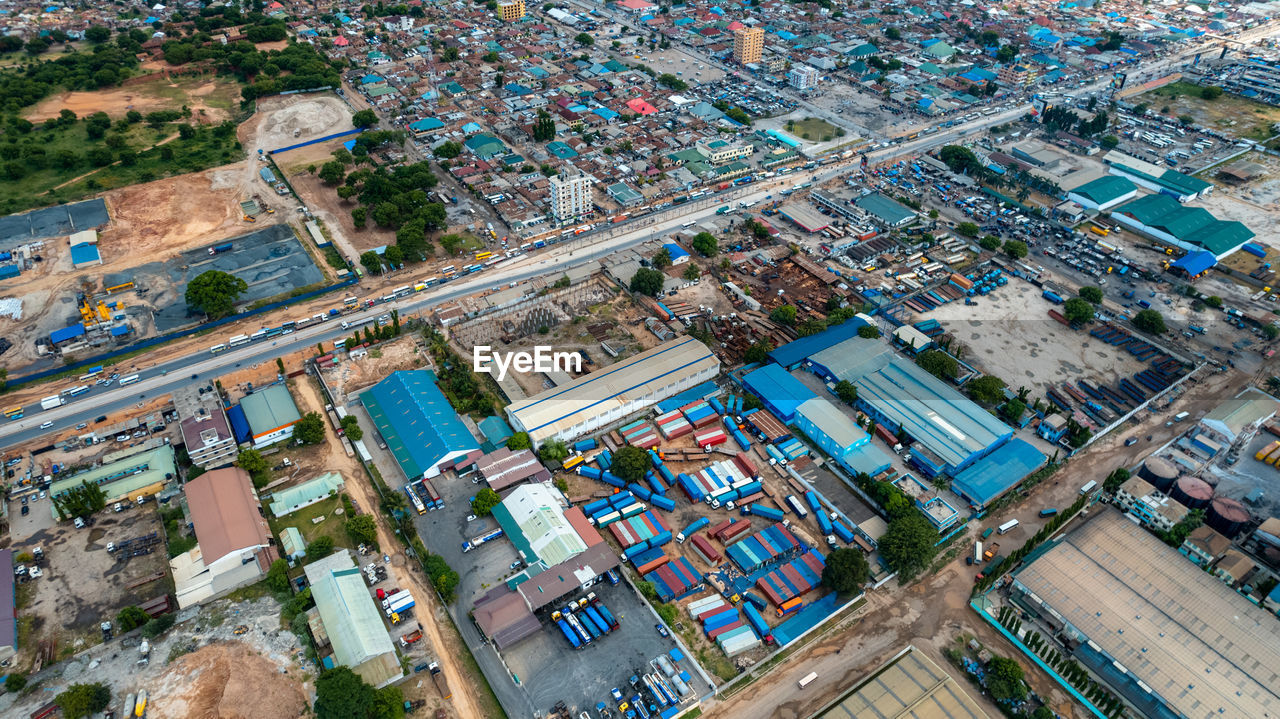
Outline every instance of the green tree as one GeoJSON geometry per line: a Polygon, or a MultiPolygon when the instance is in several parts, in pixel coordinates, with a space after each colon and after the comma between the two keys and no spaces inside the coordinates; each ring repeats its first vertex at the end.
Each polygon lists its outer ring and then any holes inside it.
{"type": "Polygon", "coordinates": [[[371,719],[372,715],[370,710],[374,700],[375,690],[347,667],[339,666],[320,674],[315,683],[316,699],[313,708],[317,719],[371,719]]]}
{"type": "Polygon", "coordinates": [[[642,294],[657,297],[662,291],[664,276],[660,271],[650,268],[642,267],[635,272],[630,283],[630,291],[642,294]]]}
{"type": "Polygon", "coordinates": [[[376,522],[370,514],[359,514],[348,518],[344,524],[345,532],[355,545],[363,544],[376,547],[378,543],[376,522]]]}
{"type": "Polygon", "coordinates": [[[704,257],[711,257],[718,253],[718,243],[715,237],[709,233],[705,232],[700,232],[692,239],[692,248],[704,257]]]}
{"type": "Polygon", "coordinates": [[[260,489],[268,484],[271,478],[271,471],[269,461],[256,449],[244,449],[239,452],[235,464],[249,474],[254,486],[260,489]]]}
{"type": "Polygon", "coordinates": [[[590,46],[594,44],[594,40],[591,35],[585,32],[582,32],[575,36],[574,40],[581,46],[590,46]]]}
{"type": "Polygon", "coordinates": [[[841,380],[835,384],[834,392],[841,401],[851,404],[857,400],[858,395],[856,386],[847,380],[841,380]]]}
{"type": "Polygon", "coordinates": [[[6,691],[12,693],[16,693],[20,691],[26,686],[27,680],[24,674],[17,672],[10,672],[5,678],[4,686],[6,691]]]}
{"type": "Polygon", "coordinates": [[[614,453],[611,466],[609,471],[628,482],[638,482],[642,480],[646,472],[651,468],[652,462],[651,458],[646,450],[633,446],[625,446],[614,453]]]}
{"type": "Polygon", "coordinates": [[[909,512],[890,521],[885,533],[879,540],[879,552],[892,571],[899,573],[900,577],[910,577],[920,572],[931,562],[936,552],[937,533],[923,516],[916,512],[909,512]]]}
{"type": "Polygon", "coordinates": [[[661,269],[671,266],[672,262],[669,250],[664,247],[657,251],[651,260],[651,264],[656,268],[661,269]]]}
{"type": "Polygon", "coordinates": [[[319,170],[318,177],[328,185],[333,186],[341,185],[346,178],[345,168],[343,164],[335,160],[323,164],[319,170]]]}
{"type": "Polygon", "coordinates": [[[1152,334],[1159,335],[1165,333],[1167,329],[1163,316],[1158,311],[1151,309],[1147,309],[1138,312],[1134,317],[1132,321],[1135,327],[1142,331],[1152,334]]]}
{"type": "Polygon", "coordinates": [[[354,226],[358,229],[362,229],[366,226],[367,216],[367,209],[362,206],[351,209],[351,213],[354,226]]]}
{"type": "Polygon", "coordinates": [[[1223,299],[1219,296],[1214,295],[1203,298],[1204,304],[1215,309],[1221,309],[1224,303],[1223,299]]]}
{"type": "Polygon", "coordinates": [[[762,340],[751,345],[744,353],[744,362],[749,364],[762,363],[767,359],[768,353],[772,351],[774,347],[768,340],[762,340]]]}
{"type": "Polygon", "coordinates": [[[953,379],[958,375],[959,367],[957,360],[946,353],[939,350],[930,350],[919,354],[916,358],[916,364],[927,371],[939,378],[948,380],[953,379]]]}
{"type": "Polygon", "coordinates": [[[292,438],[295,442],[305,445],[314,445],[322,443],[325,439],[325,421],[319,413],[314,411],[307,413],[293,425],[292,438]]]}
{"type": "Polygon", "coordinates": [[[568,457],[569,451],[567,446],[563,441],[556,439],[545,441],[539,448],[538,453],[540,458],[545,461],[551,463],[557,463],[561,462],[568,457]]]}
{"type": "Polygon", "coordinates": [[[125,633],[129,632],[146,624],[150,619],[149,615],[139,607],[134,605],[130,605],[122,609],[116,616],[115,623],[120,632],[125,633]]]}
{"type": "Polygon", "coordinates": [[[93,683],[91,684],[73,684],[55,697],[55,701],[62,710],[62,716],[66,719],[80,719],[105,710],[110,702],[111,694],[110,690],[104,683],[93,683]]]}
{"type": "Polygon", "coordinates": [[[507,448],[514,451],[525,449],[530,449],[532,445],[528,432],[516,432],[516,433],[509,437],[506,443],[507,448]]]}
{"type": "Polygon", "coordinates": [[[555,121],[547,112],[540,110],[537,115],[532,127],[532,136],[535,141],[544,142],[548,142],[554,139],[556,134],[555,121]]]}
{"type": "Polygon", "coordinates": [[[364,109],[354,113],[352,117],[352,125],[358,128],[365,128],[374,126],[378,124],[378,118],[376,113],[371,109],[364,109]]]}
{"type": "Polygon", "coordinates": [[[206,315],[210,320],[218,319],[232,314],[237,298],[249,289],[244,279],[219,270],[207,270],[196,277],[189,282],[184,295],[186,303],[189,307],[206,315]]]}
{"type": "Polygon", "coordinates": [[[176,621],[176,615],[171,613],[160,616],[150,620],[142,627],[141,634],[148,639],[153,639],[159,636],[171,628],[176,621]]]}
{"type": "Polygon", "coordinates": [[[848,548],[837,548],[829,553],[821,574],[821,585],[841,595],[851,595],[857,592],[870,578],[870,569],[864,554],[860,549],[848,548]]]}
{"type": "Polygon", "coordinates": [[[960,222],[955,228],[958,234],[968,237],[976,237],[981,228],[976,223],[970,222],[960,222]]]}
{"type": "Polygon", "coordinates": [[[453,141],[447,141],[434,148],[433,152],[434,156],[439,159],[452,159],[457,157],[461,154],[463,146],[459,142],[453,141]]]}
{"type": "Polygon", "coordinates": [[[475,496],[471,501],[470,505],[473,513],[478,517],[482,517],[490,515],[493,508],[501,502],[501,498],[496,491],[486,487],[479,490],[475,496]]]}
{"type": "Polygon", "coordinates": [[[334,548],[334,541],[332,537],[327,535],[322,535],[314,540],[306,547],[306,562],[312,562],[327,556],[333,552],[334,548]]]}
{"type": "Polygon", "coordinates": [[[1001,703],[1023,701],[1027,695],[1027,689],[1024,680],[1024,673],[1020,664],[1014,660],[1004,657],[996,656],[987,665],[987,688],[995,700],[1001,703]]]}
{"type": "Polygon", "coordinates": [[[106,27],[99,25],[95,25],[85,29],[84,36],[86,40],[96,45],[107,42],[111,36],[111,31],[106,27]]]}
{"type": "Polygon", "coordinates": [[[993,235],[986,235],[979,240],[979,244],[982,249],[989,251],[996,251],[1000,246],[1000,242],[999,238],[993,235]]]}
{"type": "Polygon", "coordinates": [[[866,339],[880,339],[881,333],[878,327],[874,325],[865,325],[857,329],[858,337],[866,339]]]}
{"type": "Polygon", "coordinates": [[[275,592],[283,592],[289,590],[288,564],[288,560],[282,558],[274,560],[267,574],[266,582],[268,587],[275,592]]]}
{"type": "Polygon", "coordinates": [[[359,425],[358,420],[355,416],[350,414],[340,419],[340,425],[344,434],[351,442],[360,441],[363,437],[363,430],[359,425]]]}
{"type": "Polygon", "coordinates": [[[368,274],[377,274],[381,272],[383,266],[381,256],[373,250],[369,250],[362,253],[359,258],[360,263],[365,269],[368,274]]]}
{"type": "Polygon", "coordinates": [[[1072,325],[1082,325],[1088,323],[1094,318],[1095,312],[1094,305],[1085,299],[1076,296],[1065,301],[1063,305],[1063,315],[1072,325]]]}
{"type": "Polygon", "coordinates": [[[1224,91],[1222,87],[1218,86],[1205,86],[1200,91],[1201,98],[1207,101],[1213,101],[1221,97],[1224,91]]]}
{"type": "Polygon", "coordinates": [[[1028,253],[1028,249],[1026,243],[1018,240],[1006,240],[1003,245],[1003,250],[1011,259],[1021,259],[1026,257],[1028,253]]]}
{"type": "Polygon", "coordinates": [[[790,326],[794,326],[796,322],[798,310],[794,305],[786,304],[775,308],[769,315],[770,319],[779,324],[790,326]]]}
{"type": "Polygon", "coordinates": [[[1015,425],[1019,425],[1026,410],[1026,406],[1025,402],[1017,398],[1013,398],[1003,405],[1001,409],[1001,413],[1007,421],[1015,425]]]}
{"type": "Polygon", "coordinates": [[[1091,286],[1085,286],[1080,288],[1078,293],[1081,298],[1095,305],[1101,305],[1103,301],[1103,292],[1099,287],[1091,286]]]}
{"type": "Polygon", "coordinates": [[[970,397],[977,401],[987,404],[995,404],[1004,398],[1003,391],[1006,385],[1004,381],[993,375],[985,375],[967,383],[967,389],[970,397]]]}
{"type": "Polygon", "coordinates": [[[699,279],[701,274],[701,271],[698,265],[692,262],[686,264],[682,276],[685,280],[692,281],[699,279]]]}
{"type": "Polygon", "coordinates": [[[674,91],[679,92],[685,90],[689,87],[686,82],[675,75],[668,73],[663,73],[657,77],[658,84],[674,91]]]}

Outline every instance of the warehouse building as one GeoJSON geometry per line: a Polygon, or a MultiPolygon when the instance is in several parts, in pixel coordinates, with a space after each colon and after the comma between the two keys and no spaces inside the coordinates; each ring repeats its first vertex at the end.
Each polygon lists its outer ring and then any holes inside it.
{"type": "Polygon", "coordinates": [[[904,226],[914,221],[917,217],[916,213],[904,205],[880,193],[871,193],[858,197],[853,201],[856,206],[870,214],[877,223],[888,228],[896,228],[904,226]]]}
{"type": "Polygon", "coordinates": [[[1123,177],[1142,187],[1175,199],[1179,202],[1187,202],[1210,193],[1213,187],[1211,183],[1173,170],[1155,165],[1117,151],[1113,150],[1103,156],[1103,162],[1108,165],[1111,174],[1123,177]]]}
{"type": "Polygon", "coordinates": [[[1074,647],[1074,657],[1146,717],[1263,717],[1280,715],[1280,625],[1273,614],[1261,609],[1114,509],[1102,507],[1086,522],[1046,548],[1040,556],[1013,575],[1011,597],[1047,622],[1074,647]]]}
{"type": "Polygon", "coordinates": [[[815,398],[816,394],[777,364],[769,364],[742,376],[742,386],[761,400],[765,408],[784,422],[789,424],[795,420],[798,408],[803,404],[815,398]]]}
{"type": "Polygon", "coordinates": [[[690,336],[657,346],[627,359],[510,405],[506,409],[512,428],[527,432],[536,446],[551,438],[569,440],[619,420],[698,384],[715,378],[720,372],[720,362],[705,345],[690,336]]]}
{"type": "Polygon", "coordinates": [[[196,547],[170,560],[178,605],[185,609],[220,597],[236,589],[259,581],[267,572],[275,559],[279,558],[248,474],[237,466],[208,471],[188,482],[184,488],[187,511],[198,542],[196,547]]]}
{"type": "Polygon", "coordinates": [[[490,488],[497,492],[502,492],[523,482],[532,483],[547,483],[551,481],[551,474],[531,449],[512,450],[504,446],[480,457],[476,463],[478,472],[490,488]]]}
{"type": "Polygon", "coordinates": [[[255,450],[292,438],[292,427],[302,418],[286,386],[282,382],[255,390],[253,394],[245,396],[228,415],[239,443],[251,443],[255,450]]]}
{"type": "Polygon", "coordinates": [[[768,355],[771,360],[789,371],[799,368],[803,361],[812,355],[858,335],[858,330],[865,326],[875,326],[875,321],[870,317],[861,313],[840,324],[830,327],[816,334],[800,338],[771,351],[768,355]]]}
{"type": "MultiPolygon", "coordinates": [[[[153,449],[139,452],[85,471],[54,481],[48,490],[51,498],[56,498],[80,488],[86,482],[99,487],[104,493],[107,502],[126,501],[136,502],[139,497],[150,496],[159,493],[167,482],[177,477],[176,462],[173,448],[169,445],[162,445],[153,449]]],[[[58,516],[51,501],[50,506],[54,517],[58,516]]]]}
{"type": "Polygon", "coordinates": [[[381,688],[401,679],[403,675],[395,647],[385,626],[383,616],[349,550],[342,549],[329,556],[306,565],[304,569],[316,606],[308,612],[309,625],[325,667],[346,666],[370,685],[381,688]]]}
{"type": "Polygon", "coordinates": [[[804,367],[827,382],[850,381],[858,390],[857,407],[894,433],[901,427],[915,443],[909,450],[911,462],[929,478],[942,474],[953,476],[993,452],[1012,437],[1012,430],[959,392],[911,362],[900,357],[879,341],[855,337],[815,354],[804,363],[804,367]]]}
{"type": "Polygon", "coordinates": [[[997,447],[983,458],[953,475],[951,487],[956,494],[965,499],[975,508],[985,507],[1016,487],[1023,479],[1046,464],[1048,458],[1031,444],[1019,438],[1012,438],[997,447]]]}
{"type": "Polygon", "coordinates": [[[436,375],[430,370],[396,371],[360,395],[360,399],[407,479],[412,480],[437,477],[442,471],[466,465],[480,455],[480,444],[464,424],[436,384],[436,375]]]}
{"type": "Polygon", "coordinates": [[[1108,175],[1086,183],[1068,192],[1066,197],[1086,208],[1103,211],[1135,197],[1138,191],[1135,184],[1122,176],[1108,175]]]}
{"type": "Polygon", "coordinates": [[[891,457],[879,447],[870,442],[870,436],[853,422],[834,402],[823,398],[813,398],[797,407],[794,424],[829,456],[840,463],[854,474],[863,473],[873,477],[890,468],[892,461],[891,457]]]}
{"type": "Polygon", "coordinates": [[[914,717],[934,719],[988,719],[989,715],[966,693],[965,686],[912,645],[871,673],[834,702],[820,710],[812,719],[861,719],[865,717],[914,717]]]}
{"type": "Polygon", "coordinates": [[[1236,252],[1256,235],[1240,222],[1219,220],[1204,208],[1184,206],[1167,194],[1154,194],[1141,197],[1118,207],[1111,213],[1111,218],[1126,226],[1189,252],[1208,251],[1219,260],[1236,252]]]}

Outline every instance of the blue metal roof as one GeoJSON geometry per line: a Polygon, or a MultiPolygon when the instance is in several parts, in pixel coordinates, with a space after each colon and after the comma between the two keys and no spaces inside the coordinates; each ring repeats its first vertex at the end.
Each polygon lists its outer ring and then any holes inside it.
{"type": "Polygon", "coordinates": [[[1190,253],[1173,262],[1171,266],[1177,268],[1184,270],[1188,275],[1195,276],[1203,273],[1217,264],[1217,257],[1211,252],[1202,250],[1196,252],[1190,253]]]}
{"type": "Polygon", "coordinates": [[[954,491],[977,506],[984,506],[1018,484],[1027,476],[1046,463],[1047,457],[1026,441],[1014,437],[988,455],[956,475],[951,486],[954,491]]]}
{"type": "Polygon", "coordinates": [[[52,343],[56,344],[67,341],[74,338],[85,335],[85,329],[82,323],[77,323],[70,326],[53,331],[50,335],[50,339],[52,343]]]}
{"type": "Polygon", "coordinates": [[[689,253],[686,251],[676,243],[670,242],[663,245],[664,249],[668,250],[669,257],[673,263],[679,259],[689,257],[689,253]]]}
{"type": "Polygon", "coordinates": [[[73,266],[94,262],[101,262],[101,258],[96,245],[87,243],[83,243],[70,247],[70,253],[73,266]]]}
{"type": "Polygon", "coordinates": [[[695,401],[717,396],[721,391],[714,381],[707,381],[681,393],[656,404],[659,413],[665,413],[683,406],[695,401]]]}
{"type": "Polygon", "coordinates": [[[508,439],[513,436],[514,432],[507,422],[500,415],[493,415],[482,420],[478,423],[478,427],[486,439],[495,444],[499,444],[504,442],[508,439]]]}
{"type": "Polygon", "coordinates": [[[129,329],[128,325],[118,325],[111,328],[110,333],[111,336],[116,337],[127,335],[129,333],[129,329]]]}
{"type": "Polygon", "coordinates": [[[397,371],[359,396],[406,476],[412,479],[422,477],[452,455],[478,450],[480,446],[436,384],[436,375],[429,370],[397,371]]]}
{"type": "Polygon", "coordinates": [[[242,443],[250,441],[252,437],[252,433],[249,427],[243,408],[237,404],[228,409],[226,412],[232,431],[237,443],[242,443]]]}
{"type": "Polygon", "coordinates": [[[423,132],[443,128],[445,124],[437,118],[431,117],[426,117],[409,124],[409,129],[418,132],[423,132]]]}
{"type": "Polygon", "coordinates": [[[768,355],[772,361],[787,368],[791,368],[816,353],[857,335],[857,330],[866,325],[866,321],[855,317],[816,334],[798,339],[772,351],[768,355]]]}
{"type": "Polygon", "coordinates": [[[817,395],[778,365],[770,364],[743,376],[742,380],[743,386],[761,398],[765,405],[785,422],[792,422],[799,406],[817,395]]]}

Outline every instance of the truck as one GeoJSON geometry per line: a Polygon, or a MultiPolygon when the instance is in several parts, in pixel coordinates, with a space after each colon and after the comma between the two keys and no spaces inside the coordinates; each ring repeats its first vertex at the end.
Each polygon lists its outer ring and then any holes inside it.
{"type": "Polygon", "coordinates": [[[730,211],[730,206],[726,205],[721,207],[716,210],[716,215],[724,215],[730,211]]]}
{"type": "Polygon", "coordinates": [[[1079,492],[1082,496],[1090,493],[1097,485],[1097,481],[1091,480],[1081,487],[1079,492]]]}
{"type": "Polygon", "coordinates": [[[619,626],[618,622],[604,604],[594,593],[590,593],[588,596],[592,606],[611,629],[615,629],[619,626]]]}
{"type": "Polygon", "coordinates": [[[212,247],[208,249],[208,254],[213,255],[220,254],[229,251],[233,248],[233,243],[227,242],[229,243],[223,243],[212,247]]]}
{"type": "Polygon", "coordinates": [[[998,551],[1001,545],[997,542],[993,542],[986,547],[982,554],[982,559],[990,560],[998,551]]]}
{"type": "Polygon", "coordinates": [[[1189,412],[1183,411],[1174,416],[1174,422],[1181,422],[1185,420],[1189,416],[1189,412]]]}
{"type": "Polygon", "coordinates": [[[43,398],[39,401],[42,409],[52,409],[61,406],[64,402],[60,395],[55,395],[43,398]]]}
{"type": "Polygon", "coordinates": [[[701,517],[689,525],[683,530],[676,535],[676,543],[683,543],[696,532],[709,524],[711,520],[707,517],[701,517]]]}
{"type": "Polygon", "coordinates": [[[450,699],[452,695],[447,680],[439,666],[438,662],[432,661],[429,666],[430,673],[438,691],[443,699],[450,699]]]}
{"type": "Polygon", "coordinates": [[[468,552],[485,543],[501,537],[504,533],[501,528],[497,528],[472,538],[469,540],[462,542],[462,548],[463,552],[468,552]]]}
{"type": "Polygon", "coordinates": [[[1054,516],[1058,513],[1058,509],[1054,508],[1048,508],[1040,510],[1039,515],[1042,518],[1046,518],[1054,516]]]}

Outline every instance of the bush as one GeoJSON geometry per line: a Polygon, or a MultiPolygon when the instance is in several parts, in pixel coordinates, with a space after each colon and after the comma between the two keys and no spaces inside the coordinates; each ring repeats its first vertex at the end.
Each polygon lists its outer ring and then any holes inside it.
{"type": "Polygon", "coordinates": [[[73,684],[66,690],[56,696],[55,700],[61,709],[64,719],[79,719],[105,710],[110,702],[111,694],[110,689],[101,682],[91,684],[73,684]]]}
{"type": "Polygon", "coordinates": [[[26,685],[27,681],[25,675],[16,672],[12,672],[6,676],[4,683],[5,691],[12,693],[20,692],[26,685]]]}
{"type": "Polygon", "coordinates": [[[136,606],[129,606],[122,609],[116,616],[116,625],[120,632],[129,632],[148,623],[151,619],[143,610],[136,606]]]}
{"type": "Polygon", "coordinates": [[[165,614],[150,620],[143,626],[141,632],[143,636],[149,639],[157,637],[172,627],[176,620],[176,616],[173,613],[165,614]]]}

